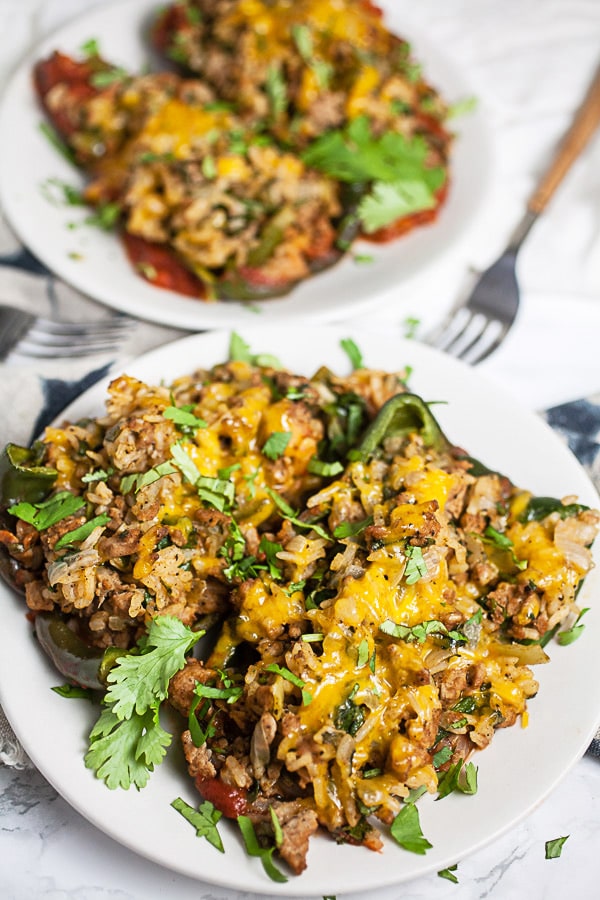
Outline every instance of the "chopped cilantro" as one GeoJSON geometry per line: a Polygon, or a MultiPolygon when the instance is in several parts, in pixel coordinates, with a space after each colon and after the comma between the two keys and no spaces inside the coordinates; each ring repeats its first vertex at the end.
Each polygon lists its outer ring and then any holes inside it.
{"type": "Polygon", "coordinates": [[[358,704],[353,701],[359,689],[359,685],[355,684],[346,699],[337,707],[334,717],[334,724],[336,728],[344,731],[354,737],[366,720],[368,709],[364,704],[358,704]]]}
{"type": "Polygon", "coordinates": [[[417,808],[413,802],[407,802],[393,820],[390,829],[391,836],[395,839],[400,846],[409,851],[423,856],[432,845],[424,836],[421,827],[417,808]]]}
{"type": "Polygon", "coordinates": [[[439,777],[438,784],[438,796],[436,799],[442,799],[454,791],[458,791],[468,795],[474,795],[477,791],[477,767],[472,763],[465,763],[461,758],[458,762],[452,765],[439,777]]]}
{"type": "Polygon", "coordinates": [[[199,471],[195,463],[183,447],[178,442],[171,445],[170,450],[173,460],[174,465],[180,470],[184,478],[188,483],[193,485],[197,484],[201,476],[199,471]]]}
{"type": "Polygon", "coordinates": [[[407,559],[404,575],[406,583],[410,585],[415,583],[421,578],[427,575],[427,566],[421,548],[411,545],[407,545],[404,552],[407,559]]]}
{"type": "Polygon", "coordinates": [[[452,755],[452,750],[449,746],[445,746],[433,755],[433,764],[436,769],[448,762],[452,755]]]}
{"type": "Polygon", "coordinates": [[[45,198],[54,205],[81,206],[85,206],[86,202],[80,189],[57,178],[48,178],[41,184],[41,190],[45,198]]]}
{"type": "Polygon", "coordinates": [[[262,453],[270,459],[272,460],[276,460],[283,455],[287,447],[292,436],[290,432],[273,432],[268,438],[262,448],[262,453]]]}
{"type": "Polygon", "coordinates": [[[312,701],[312,696],[309,691],[305,689],[304,681],[298,676],[293,673],[287,668],[274,663],[265,666],[266,671],[279,675],[297,687],[301,689],[302,699],[304,705],[308,705],[312,701]]]}
{"type": "Polygon", "coordinates": [[[111,521],[111,517],[107,514],[101,514],[89,520],[78,527],[62,535],[54,546],[54,551],[76,542],[82,541],[89,536],[96,527],[103,526],[107,524],[111,521]]]}
{"type": "Polygon", "coordinates": [[[243,693],[243,687],[232,685],[221,688],[206,684],[198,683],[193,691],[197,697],[201,698],[225,700],[229,704],[235,703],[243,693]]]}
{"type": "Polygon", "coordinates": [[[72,699],[86,699],[92,701],[94,700],[94,692],[89,688],[85,688],[78,685],[68,684],[69,683],[59,686],[55,686],[50,689],[63,698],[72,699]]]}
{"type": "Polygon", "coordinates": [[[373,523],[373,516],[367,516],[366,518],[358,522],[343,522],[336,526],[333,532],[334,537],[339,540],[358,535],[373,523]]]}
{"type": "Polygon", "coordinates": [[[559,858],[561,855],[563,847],[569,836],[567,835],[551,840],[545,842],[545,859],[552,859],[559,858]]]}
{"type": "Polygon", "coordinates": [[[274,864],[272,858],[276,846],[266,848],[261,846],[256,835],[253,824],[250,818],[243,815],[238,815],[237,821],[240,828],[247,852],[250,856],[254,856],[260,858],[264,869],[269,878],[274,881],[280,883],[287,882],[287,878],[274,864]]]}
{"type": "Polygon", "coordinates": [[[196,828],[196,836],[203,837],[220,852],[224,853],[224,847],[217,826],[222,814],[212,803],[206,800],[201,803],[197,810],[188,804],[180,798],[176,798],[170,805],[183,816],[186,820],[196,828]]]}
{"type": "Polygon", "coordinates": [[[113,472],[112,467],[108,470],[100,469],[88,473],[84,475],[81,479],[83,483],[91,483],[99,481],[105,481],[113,472]]]}
{"type": "Polygon", "coordinates": [[[286,83],[279,66],[273,64],[268,67],[266,78],[265,89],[269,101],[271,114],[274,119],[278,119],[285,110],[288,102],[287,95],[287,88],[286,83]]]}
{"type": "Polygon", "coordinates": [[[100,55],[99,44],[96,38],[89,39],[81,45],[80,50],[83,55],[87,57],[98,56],[100,55]]]}
{"type": "Polygon", "coordinates": [[[199,475],[195,482],[200,499],[222,512],[225,512],[231,509],[235,498],[235,486],[231,481],[219,478],[215,478],[199,475]]]}
{"type": "Polygon", "coordinates": [[[101,89],[122,81],[128,77],[128,72],[124,69],[120,67],[114,67],[109,69],[93,73],[90,77],[89,81],[92,86],[101,89]]]}
{"type": "Polygon", "coordinates": [[[265,554],[267,564],[269,572],[272,578],[277,579],[282,577],[281,563],[277,558],[277,553],[283,552],[283,546],[279,543],[271,541],[263,535],[259,545],[259,551],[265,554]]]}
{"type": "Polygon", "coordinates": [[[363,367],[363,356],[358,346],[352,338],[345,338],[340,340],[340,346],[346,353],[354,370],[358,369],[363,367]]]}
{"type": "Polygon", "coordinates": [[[41,122],[39,126],[40,131],[54,148],[65,158],[71,163],[75,165],[75,155],[73,151],[58,135],[54,128],[46,122],[41,122]]]}
{"type": "Polygon", "coordinates": [[[285,500],[275,491],[269,487],[265,486],[266,491],[273,501],[283,516],[285,518],[297,527],[306,530],[314,530],[317,535],[328,541],[331,539],[327,532],[316,523],[305,522],[300,520],[295,512],[285,500]]]}
{"type": "Polygon", "coordinates": [[[177,469],[171,461],[166,461],[143,473],[134,473],[122,477],[120,481],[120,489],[122,493],[127,493],[133,490],[136,493],[144,487],[153,483],[166,475],[175,473],[177,469]]]}
{"type": "Polygon", "coordinates": [[[460,882],[455,874],[454,874],[457,868],[457,864],[453,865],[437,872],[439,877],[449,880],[453,883],[457,884],[460,882]]]}
{"type": "Polygon", "coordinates": [[[207,427],[206,421],[196,416],[186,407],[168,406],[163,412],[164,418],[171,420],[178,426],[183,426],[194,430],[207,427]]]}
{"type": "Polygon", "coordinates": [[[471,113],[475,110],[478,104],[477,98],[474,96],[469,96],[462,98],[449,106],[447,110],[447,118],[449,119],[454,118],[471,113]]]}
{"type": "Polygon", "coordinates": [[[585,628],[585,624],[579,624],[581,619],[589,610],[589,608],[583,608],[577,617],[573,626],[566,630],[559,632],[557,636],[557,640],[560,645],[565,646],[571,644],[579,638],[585,628]]]}
{"type": "Polygon", "coordinates": [[[357,665],[360,669],[367,664],[369,660],[369,644],[366,638],[359,643],[357,650],[357,665]]]}
{"type": "Polygon", "coordinates": [[[312,474],[318,475],[322,477],[332,477],[341,473],[345,470],[343,466],[339,461],[331,462],[327,462],[320,460],[316,457],[312,457],[307,464],[307,471],[312,474]]]}
{"type": "Polygon", "coordinates": [[[269,354],[254,354],[250,351],[250,347],[238,333],[232,332],[230,337],[229,354],[229,359],[233,361],[242,361],[253,365],[278,369],[282,368],[281,364],[277,358],[269,354]]]}
{"type": "Polygon", "coordinates": [[[67,491],[62,491],[47,500],[37,503],[21,502],[9,507],[8,512],[12,515],[30,524],[38,531],[44,531],[63,519],[74,514],[84,507],[86,500],[82,497],[78,497],[67,491]]]}

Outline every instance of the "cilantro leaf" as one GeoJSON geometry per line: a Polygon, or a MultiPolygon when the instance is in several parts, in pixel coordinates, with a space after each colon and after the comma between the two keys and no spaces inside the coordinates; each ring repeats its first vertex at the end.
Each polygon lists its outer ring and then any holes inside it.
{"type": "Polygon", "coordinates": [[[173,421],[176,425],[188,427],[193,429],[204,428],[208,427],[206,421],[196,416],[184,407],[168,406],[163,411],[163,417],[173,421]]]}
{"type": "Polygon", "coordinates": [[[282,578],[282,571],[280,567],[281,564],[277,557],[277,553],[282,552],[283,548],[282,544],[271,541],[263,535],[259,545],[259,551],[265,554],[266,559],[269,572],[272,578],[277,579],[282,578]]]}
{"type": "Polygon", "coordinates": [[[236,818],[243,837],[247,853],[251,856],[260,857],[265,873],[274,881],[280,883],[287,882],[287,878],[275,865],[272,860],[275,847],[265,848],[260,845],[252,822],[250,818],[244,815],[240,815],[236,818]]]}
{"type": "Polygon", "coordinates": [[[375,182],[369,194],[362,198],[358,207],[358,213],[365,233],[370,234],[394,222],[400,218],[416,212],[433,208],[436,202],[435,195],[425,182],[406,179],[391,183],[380,181],[375,182]]]}
{"type": "Polygon", "coordinates": [[[55,551],[75,542],[82,541],[91,534],[93,530],[97,527],[106,525],[111,521],[111,517],[107,514],[102,514],[89,520],[78,527],[68,532],[61,536],[54,546],[55,551]]]}
{"type": "Polygon", "coordinates": [[[171,735],[162,728],[158,721],[158,710],[148,709],[141,715],[135,714],[129,719],[119,720],[112,707],[108,706],[102,712],[91,732],[89,749],[85,756],[85,765],[95,771],[97,777],[103,779],[110,789],[122,788],[127,789],[132,785],[138,788],[144,787],[148,781],[149,773],[164,756],[171,741],[171,735]]]}
{"type": "Polygon", "coordinates": [[[109,685],[105,701],[110,704],[113,714],[120,720],[127,719],[135,713],[141,715],[161,702],[166,698],[170,679],[185,665],[187,653],[202,636],[204,632],[193,632],[178,619],[172,616],[159,616],[150,623],[143,651],[137,655],[131,654],[120,658],[107,677],[109,685]]]}
{"type": "Polygon", "coordinates": [[[80,49],[81,53],[87,57],[100,55],[99,44],[98,40],[94,38],[90,38],[81,45],[80,49]]]}
{"type": "Polygon", "coordinates": [[[282,368],[281,364],[277,358],[269,354],[254,354],[250,351],[250,347],[238,333],[232,332],[231,334],[229,348],[229,359],[232,361],[242,361],[254,365],[278,369],[282,368]]]}
{"type": "Polygon", "coordinates": [[[284,498],[280,496],[277,492],[265,485],[265,491],[271,498],[283,516],[285,518],[297,527],[306,530],[314,530],[316,534],[327,541],[331,540],[331,538],[324,529],[314,522],[305,522],[299,519],[295,511],[290,506],[284,498]]]}
{"type": "Polygon", "coordinates": [[[405,548],[404,552],[407,558],[404,575],[406,583],[410,585],[415,583],[422,577],[427,576],[427,566],[421,548],[409,544],[405,548]]]}
{"type": "Polygon", "coordinates": [[[166,475],[175,473],[177,469],[171,461],[166,461],[142,473],[133,473],[122,477],[120,481],[120,492],[127,493],[133,490],[136,493],[144,487],[153,483],[166,475]]]}
{"type": "Polygon", "coordinates": [[[85,699],[93,701],[94,697],[93,691],[89,688],[84,688],[78,685],[68,684],[69,683],[52,687],[51,690],[60,696],[67,699],[85,699]]]}
{"type": "Polygon", "coordinates": [[[336,526],[333,532],[333,536],[338,539],[344,539],[351,536],[356,536],[373,523],[373,516],[367,516],[366,518],[358,522],[343,522],[336,526]]]}
{"type": "Polygon", "coordinates": [[[448,634],[447,630],[443,623],[437,620],[430,620],[413,626],[409,626],[395,623],[391,620],[386,620],[379,626],[379,630],[385,634],[411,642],[423,643],[428,635],[433,634],[440,634],[444,636],[448,634]]]}
{"type": "Polygon", "coordinates": [[[290,432],[273,432],[268,438],[263,446],[262,453],[270,459],[275,460],[282,456],[286,449],[292,436],[290,432]]]}
{"type": "Polygon", "coordinates": [[[91,86],[101,89],[122,81],[129,77],[129,73],[124,69],[120,67],[114,67],[109,69],[103,70],[92,74],[89,79],[91,86]]]}
{"type": "Polygon", "coordinates": [[[203,837],[220,852],[224,853],[224,848],[221,837],[218,831],[217,825],[223,814],[213,806],[215,805],[208,801],[203,801],[200,805],[197,810],[180,798],[176,798],[170,805],[183,816],[188,822],[194,826],[198,837],[203,837]]]}
{"type": "Polygon", "coordinates": [[[337,707],[334,718],[334,723],[336,728],[344,731],[354,737],[365,721],[369,709],[363,704],[356,704],[354,700],[359,688],[359,684],[355,684],[347,698],[337,707]]]}
{"type": "Polygon", "coordinates": [[[312,701],[312,696],[309,691],[305,689],[304,681],[298,676],[293,673],[287,668],[274,663],[265,666],[266,671],[279,675],[297,687],[301,689],[303,705],[307,705],[312,701]]]}
{"type": "Polygon", "coordinates": [[[410,802],[405,804],[396,816],[393,821],[390,828],[390,833],[400,846],[409,851],[420,855],[424,855],[428,849],[432,848],[432,844],[425,838],[421,829],[418,810],[414,803],[410,802]]]}
{"type": "Polygon", "coordinates": [[[56,523],[82,509],[86,502],[84,498],[75,496],[68,491],[62,491],[47,500],[37,503],[21,502],[9,507],[7,512],[30,524],[39,531],[46,530],[56,523]]]}
{"type": "Polygon", "coordinates": [[[171,445],[170,450],[175,466],[180,470],[185,480],[191,484],[196,484],[200,477],[200,473],[194,461],[182,446],[178,442],[171,445]]]}
{"type": "Polygon", "coordinates": [[[442,799],[454,791],[458,791],[465,794],[474,795],[477,791],[477,767],[472,763],[465,763],[462,759],[451,766],[439,777],[438,784],[438,795],[437,800],[442,799]]]}
{"type": "Polygon", "coordinates": [[[268,69],[266,75],[265,90],[269,101],[271,114],[274,119],[279,118],[286,108],[288,100],[286,83],[280,69],[277,65],[271,64],[268,69]]]}
{"type": "Polygon", "coordinates": [[[207,476],[199,475],[195,482],[200,499],[222,512],[230,510],[233,504],[235,497],[235,485],[227,479],[215,478],[207,476]]]}
{"type": "Polygon", "coordinates": [[[76,165],[75,153],[59,136],[55,129],[48,122],[41,122],[39,125],[39,130],[53,147],[69,162],[74,165],[76,165]]]}
{"type": "Polygon", "coordinates": [[[340,340],[340,347],[346,352],[354,370],[362,368],[364,364],[362,354],[358,346],[352,338],[344,338],[340,340]]]}
{"type": "Polygon", "coordinates": [[[585,628],[585,624],[579,624],[583,616],[588,612],[590,608],[583,608],[581,611],[572,627],[558,633],[557,638],[558,643],[563,646],[569,645],[579,638],[585,628]]]}
{"type": "Polygon", "coordinates": [[[345,470],[343,466],[339,461],[329,462],[320,460],[316,457],[312,457],[307,464],[307,472],[323,477],[332,477],[341,473],[345,470]]]}
{"type": "Polygon", "coordinates": [[[563,847],[569,836],[569,835],[550,840],[545,842],[545,859],[552,859],[559,858],[561,855],[563,847]]]}
{"type": "Polygon", "coordinates": [[[455,874],[454,874],[457,868],[457,864],[455,864],[437,872],[439,877],[449,880],[453,883],[457,884],[460,882],[455,874]]]}

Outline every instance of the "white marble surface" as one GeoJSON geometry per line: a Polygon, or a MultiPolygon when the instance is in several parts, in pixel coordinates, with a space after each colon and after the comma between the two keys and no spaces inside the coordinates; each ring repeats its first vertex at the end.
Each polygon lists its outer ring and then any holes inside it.
{"type": "MultiPolygon", "coordinates": [[[[600,45],[600,0],[442,0],[400,1],[409,15],[462,63],[492,121],[498,157],[497,188],[486,220],[470,247],[468,263],[479,264],[492,260],[517,218],[526,197],[577,104],[597,62],[600,45]]],[[[533,233],[519,262],[524,310],[506,344],[485,366],[491,376],[502,381],[530,406],[540,408],[600,389],[600,367],[597,347],[600,330],[600,142],[595,140],[571,173],[560,194],[533,233]]],[[[71,809],[37,771],[0,768],[0,900],[217,900],[241,900],[252,895],[228,892],[173,874],[119,846],[71,809]]],[[[583,757],[539,808],[493,843],[458,863],[458,886],[432,875],[402,886],[360,895],[360,900],[524,898],[531,900],[587,900],[600,896],[600,761],[583,757]],[[544,841],[569,834],[560,859],[544,860],[544,841]]],[[[87,0],[0,0],[4,39],[0,48],[0,79],[4,78],[26,48],[51,28],[92,3],[87,0]]],[[[451,297],[457,266],[416,281],[413,288],[416,315],[427,323],[451,297]]],[[[393,298],[388,298],[365,325],[387,329],[394,316],[393,298]]],[[[540,754],[553,753],[550,745],[540,748],[540,754]]]]}

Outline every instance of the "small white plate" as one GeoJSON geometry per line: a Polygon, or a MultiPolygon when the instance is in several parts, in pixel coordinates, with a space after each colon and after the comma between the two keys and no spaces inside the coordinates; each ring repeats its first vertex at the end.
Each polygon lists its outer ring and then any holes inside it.
{"type": "MultiPolygon", "coordinates": [[[[0,201],[10,222],[22,241],[56,274],[83,293],[124,312],[156,322],[194,330],[253,322],[257,308],[274,323],[300,317],[316,321],[335,321],[364,311],[393,288],[405,286],[411,278],[465,243],[487,201],[493,168],[488,131],[479,110],[457,121],[457,135],[451,159],[451,187],[449,197],[436,222],[387,245],[359,242],[354,251],[372,256],[374,262],[358,264],[350,254],[337,265],[297,286],[289,296],[249,305],[235,302],[206,303],[151,286],[133,270],[117,236],[86,225],[70,230],[69,223],[82,222],[87,213],[82,209],[51,205],[40,188],[48,178],[56,178],[82,188],[83,175],[62,158],[38,128],[44,117],[33,91],[31,74],[34,63],[56,50],[76,55],[85,41],[95,37],[107,59],[134,72],[146,64],[150,53],[146,34],[151,15],[158,7],[157,0],[119,0],[90,10],[49,36],[24,59],[6,88],[0,110],[0,201]]],[[[473,95],[456,65],[438,48],[406,24],[391,0],[380,0],[390,29],[410,39],[427,75],[449,103],[473,95]]],[[[410,312],[407,297],[398,301],[398,321],[410,312]]]]}
{"type": "MultiPolygon", "coordinates": [[[[580,606],[591,606],[583,636],[572,646],[549,645],[551,664],[534,669],[541,691],[529,704],[530,723],[526,730],[518,726],[497,733],[490,747],[474,758],[479,768],[479,792],[473,797],[451,795],[438,803],[427,796],[419,802],[423,832],[434,846],[424,857],[409,853],[387,838],[381,854],[348,845],[338,846],[325,834],[312,838],[306,872],[282,885],[269,881],[257,859],[246,857],[236,825],[224,822],[220,827],[226,850],[224,857],[204,840],[195,837],[194,829],[169,805],[178,795],[193,805],[200,801],[187,774],[177,740],[143,791],[110,791],[83,765],[86,737],[98,713],[87,701],[66,701],[49,689],[62,681],[34,641],[22,599],[0,585],[4,639],[0,662],[0,701],[14,729],[36,766],[75,809],[118,842],[172,870],[204,881],[265,896],[324,895],[367,890],[409,880],[453,864],[502,833],[535,808],[584,752],[596,729],[600,716],[597,692],[581,687],[600,684],[600,605],[600,568],[587,577],[580,596],[580,606]]],[[[341,337],[353,336],[363,352],[365,365],[394,371],[412,365],[411,387],[429,400],[445,400],[448,404],[436,406],[436,414],[449,437],[492,468],[508,474],[514,482],[540,495],[577,494],[583,502],[595,507],[599,498],[578,463],[556,436],[536,415],[520,408],[513,399],[470,367],[418,343],[352,332],[345,327],[294,328],[268,327],[240,329],[254,352],[275,352],[286,366],[310,376],[322,363],[341,373],[348,370],[348,361],[338,344],[341,337]]],[[[146,355],[128,367],[129,374],[157,383],[227,359],[229,333],[216,332],[184,339],[146,355]]],[[[81,396],[65,413],[71,419],[101,414],[107,385],[105,381],[81,396]]]]}

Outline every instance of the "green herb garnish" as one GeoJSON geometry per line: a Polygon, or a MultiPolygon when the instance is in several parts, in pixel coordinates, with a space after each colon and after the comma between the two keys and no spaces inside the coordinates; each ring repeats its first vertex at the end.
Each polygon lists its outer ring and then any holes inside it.
{"type": "Polygon", "coordinates": [[[217,829],[217,825],[223,814],[213,806],[215,805],[208,801],[203,801],[197,810],[180,798],[176,798],[170,805],[183,816],[188,822],[194,826],[198,837],[203,837],[220,852],[224,853],[224,848],[221,837],[217,829]]]}

